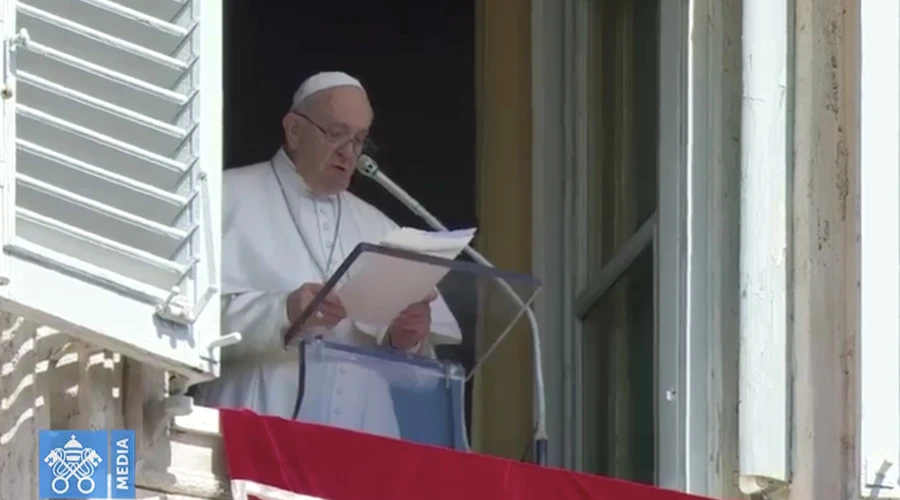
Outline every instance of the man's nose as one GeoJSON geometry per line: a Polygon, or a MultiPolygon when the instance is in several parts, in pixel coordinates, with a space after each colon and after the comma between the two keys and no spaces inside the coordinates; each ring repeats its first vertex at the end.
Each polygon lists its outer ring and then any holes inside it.
{"type": "Polygon", "coordinates": [[[356,157],[356,151],[352,140],[349,140],[342,143],[338,146],[337,150],[343,158],[350,160],[356,157]]]}

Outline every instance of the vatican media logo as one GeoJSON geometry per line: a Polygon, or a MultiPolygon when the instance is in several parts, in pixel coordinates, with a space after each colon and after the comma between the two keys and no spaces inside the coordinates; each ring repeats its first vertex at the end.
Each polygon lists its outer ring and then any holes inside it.
{"type": "Polygon", "coordinates": [[[40,467],[39,472],[39,493],[41,498],[50,499],[66,498],[71,499],[136,499],[135,484],[135,453],[134,448],[135,434],[132,430],[92,431],[83,430],[51,431],[42,430],[39,434],[40,467]]]}

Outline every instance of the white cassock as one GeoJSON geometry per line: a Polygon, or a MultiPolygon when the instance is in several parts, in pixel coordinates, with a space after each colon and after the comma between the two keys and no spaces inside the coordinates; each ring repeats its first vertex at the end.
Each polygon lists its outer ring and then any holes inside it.
{"type": "MultiPolygon", "coordinates": [[[[223,368],[218,380],[198,386],[198,403],[214,407],[247,408],[259,413],[292,418],[299,385],[298,350],[282,348],[282,334],[289,325],[286,310],[286,296],[306,282],[324,283],[359,242],[378,243],[398,226],[376,208],[348,192],[326,197],[311,192],[282,149],[270,161],[225,171],[223,186],[223,332],[241,332],[242,343],[222,349],[223,368]]],[[[392,368],[389,373],[356,363],[334,361],[306,369],[303,400],[298,419],[399,438],[399,430],[389,387],[408,376],[408,383],[432,385],[413,369],[392,368]]],[[[434,345],[461,342],[460,328],[442,297],[432,302],[432,332],[415,353],[434,358],[434,345]]],[[[346,318],[324,339],[371,349],[389,349],[346,318]]]]}

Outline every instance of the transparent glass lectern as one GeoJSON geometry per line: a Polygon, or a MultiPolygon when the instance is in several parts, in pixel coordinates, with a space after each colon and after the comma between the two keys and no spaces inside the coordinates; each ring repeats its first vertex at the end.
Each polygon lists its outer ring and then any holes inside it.
{"type": "MultiPolygon", "coordinates": [[[[307,308],[284,334],[285,346],[298,348],[301,379],[294,416],[298,420],[335,426],[459,450],[468,450],[465,414],[465,389],[468,375],[461,363],[435,359],[432,352],[409,353],[393,348],[388,334],[395,319],[410,306],[436,296],[430,303],[430,345],[464,344],[472,347],[488,362],[485,356],[511,331],[528,328],[524,313],[538,293],[541,284],[533,277],[460,260],[453,260],[391,247],[363,243],[357,246],[335,272],[307,308]],[[322,327],[327,303],[337,296],[349,316],[334,327],[322,327]]],[[[489,393],[516,389],[499,387],[486,389],[489,393]]]]}

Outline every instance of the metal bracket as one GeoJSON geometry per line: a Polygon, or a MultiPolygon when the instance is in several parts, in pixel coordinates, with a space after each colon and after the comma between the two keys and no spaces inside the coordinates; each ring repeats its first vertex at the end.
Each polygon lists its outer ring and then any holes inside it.
{"type": "Polygon", "coordinates": [[[13,82],[15,77],[16,61],[16,56],[19,47],[27,47],[30,41],[30,37],[26,29],[22,28],[16,35],[7,38],[3,41],[4,49],[3,66],[2,70],[3,74],[2,90],[0,90],[0,96],[5,100],[12,98],[14,94],[14,87],[13,82]]]}
{"type": "Polygon", "coordinates": [[[163,318],[174,322],[181,323],[189,322],[190,316],[190,306],[186,303],[188,298],[181,294],[181,288],[176,286],[171,289],[169,294],[165,300],[156,307],[156,314],[163,318]]]}
{"type": "MultiPolygon", "coordinates": [[[[211,231],[204,226],[199,229],[204,232],[206,237],[204,243],[207,253],[203,258],[199,258],[191,264],[192,268],[182,276],[182,280],[192,273],[204,257],[207,265],[207,278],[210,284],[195,304],[191,305],[188,298],[182,294],[179,286],[174,286],[165,300],[157,306],[156,311],[157,315],[166,320],[185,325],[193,324],[204,310],[208,303],[219,293],[218,278],[218,270],[212,258],[215,242],[211,231]]],[[[198,191],[201,205],[203,223],[208,225],[213,220],[208,192],[208,178],[205,172],[201,171],[196,175],[200,184],[198,191]]]]}
{"type": "Polygon", "coordinates": [[[444,379],[445,385],[445,389],[450,389],[451,385],[451,380],[453,373],[453,368],[451,364],[446,364],[444,368],[445,368],[444,379]]]}
{"type": "Polygon", "coordinates": [[[875,490],[880,491],[879,497],[884,498],[896,498],[900,491],[900,471],[898,471],[898,464],[886,459],[876,459],[868,457],[862,462],[863,472],[862,476],[864,489],[875,490]]]}
{"type": "Polygon", "coordinates": [[[185,325],[189,325],[194,323],[202,312],[207,304],[215,295],[218,291],[218,287],[213,286],[209,286],[195,306],[191,307],[186,296],[181,293],[181,288],[176,286],[171,289],[169,294],[164,301],[156,307],[156,314],[166,320],[185,325]]]}
{"type": "Polygon", "coordinates": [[[207,349],[212,350],[216,348],[222,348],[237,344],[242,341],[242,334],[239,332],[233,332],[226,335],[221,336],[213,340],[207,344],[207,349]]]}

